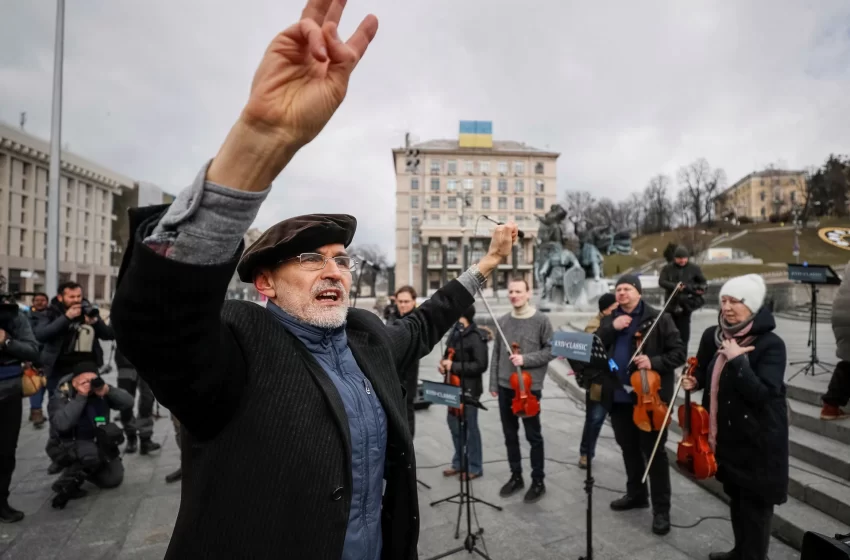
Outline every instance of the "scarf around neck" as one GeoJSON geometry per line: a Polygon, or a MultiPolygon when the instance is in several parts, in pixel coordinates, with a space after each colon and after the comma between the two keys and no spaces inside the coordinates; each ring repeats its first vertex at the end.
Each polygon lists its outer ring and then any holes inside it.
{"type": "Polygon", "coordinates": [[[756,336],[747,336],[752,329],[755,313],[748,319],[735,325],[728,325],[721,316],[715,334],[715,340],[717,347],[712,373],[710,391],[710,425],[709,442],[712,452],[716,452],[717,424],[717,409],[718,403],[719,381],[727,361],[725,355],[719,352],[723,341],[735,339],[740,347],[748,346],[755,340],[756,336]]]}
{"type": "Polygon", "coordinates": [[[514,308],[512,309],[511,314],[512,317],[520,319],[527,319],[533,316],[536,311],[535,308],[526,303],[520,309],[514,308]]]}

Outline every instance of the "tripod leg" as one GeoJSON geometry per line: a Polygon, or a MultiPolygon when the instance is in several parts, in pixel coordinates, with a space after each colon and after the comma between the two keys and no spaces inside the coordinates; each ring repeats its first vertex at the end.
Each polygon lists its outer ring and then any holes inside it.
{"type": "Polygon", "coordinates": [[[431,489],[432,487],[429,485],[418,479],[417,478],[417,483],[423,486],[427,489],[431,489]]]}
{"type": "Polygon", "coordinates": [[[502,511],[503,509],[502,507],[480,499],[475,497],[471,497],[470,500],[474,503],[480,503],[488,506],[497,510],[498,511],[502,511]]]}

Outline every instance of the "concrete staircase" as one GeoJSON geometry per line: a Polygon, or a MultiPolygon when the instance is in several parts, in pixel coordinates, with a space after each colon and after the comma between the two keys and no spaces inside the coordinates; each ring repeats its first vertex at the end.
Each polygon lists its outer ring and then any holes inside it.
{"type": "MultiPolygon", "coordinates": [[[[780,311],[775,314],[776,317],[807,322],[810,321],[811,305],[807,304],[780,311]]],[[[831,320],[832,304],[823,304],[819,303],[817,307],[817,319],[818,323],[828,324],[831,320]]]]}
{"type": "MultiPolygon", "coordinates": [[[[824,422],[819,417],[821,404],[819,392],[801,385],[788,385],[788,395],[791,421],[789,439],[790,446],[789,497],[786,503],[776,508],[773,523],[773,536],[800,551],[805,531],[813,531],[830,536],[839,533],[850,533],[850,420],[824,422]]],[[[550,365],[549,374],[566,392],[583,401],[585,392],[577,385],[566,360],[554,360],[550,365]]],[[[671,465],[684,475],[690,476],[676,464],[676,450],[682,434],[674,411],[666,450],[671,465]]],[[[696,482],[728,503],[721,484],[713,478],[696,482]]],[[[701,391],[692,393],[692,399],[701,402],[701,391]]],[[[681,396],[675,406],[684,404],[681,396]]]]}

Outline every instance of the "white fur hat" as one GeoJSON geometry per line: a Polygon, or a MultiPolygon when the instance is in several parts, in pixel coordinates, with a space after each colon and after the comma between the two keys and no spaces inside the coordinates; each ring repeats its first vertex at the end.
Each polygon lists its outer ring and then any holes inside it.
{"type": "Polygon", "coordinates": [[[766,286],[762,277],[756,274],[749,274],[730,279],[723,285],[719,293],[719,297],[728,296],[737,299],[748,307],[754,314],[758,312],[762,306],[766,293],[766,286]]]}

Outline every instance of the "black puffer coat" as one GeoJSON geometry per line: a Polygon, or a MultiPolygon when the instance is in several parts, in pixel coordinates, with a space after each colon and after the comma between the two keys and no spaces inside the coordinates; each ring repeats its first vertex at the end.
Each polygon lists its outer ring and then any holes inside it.
{"type": "MultiPolygon", "coordinates": [[[[757,314],[748,336],[755,336],[754,350],[727,363],[722,371],[718,392],[717,445],[715,454],[718,464],[717,480],[754,490],[768,503],[777,505],[786,502],[789,476],[789,449],[788,410],[784,377],[786,365],[786,347],[784,341],[773,332],[776,326],[773,315],[763,307],[757,314]]],[[[702,335],[697,355],[698,365],[694,373],[699,388],[703,388],[702,406],[710,411],[710,391],[712,372],[716,355],[715,326],[707,329],[702,335]]]]}

